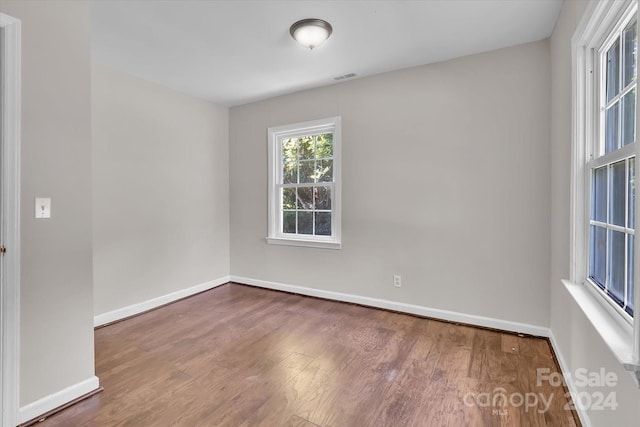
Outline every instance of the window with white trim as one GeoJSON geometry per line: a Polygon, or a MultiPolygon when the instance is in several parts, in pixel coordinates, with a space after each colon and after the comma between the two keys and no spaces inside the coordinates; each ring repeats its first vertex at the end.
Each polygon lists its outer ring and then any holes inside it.
{"type": "Polygon", "coordinates": [[[341,191],[340,180],[341,164],[340,159],[341,125],[340,116],[331,118],[276,127],[268,128],[269,160],[269,231],[267,239],[268,243],[331,248],[340,248],[340,221],[341,191]]]}
{"type": "Polygon", "coordinates": [[[640,299],[640,255],[636,249],[635,228],[640,202],[636,195],[635,174],[639,161],[637,154],[638,149],[637,93],[638,0],[590,2],[572,40],[573,56],[573,119],[571,227],[571,280],[564,283],[576,303],[580,306],[602,338],[625,368],[632,372],[640,385],[640,316],[636,313],[640,299]]]}
{"type": "Polygon", "coordinates": [[[590,193],[589,202],[589,261],[588,281],[597,287],[604,297],[624,316],[634,317],[634,247],[635,185],[636,121],[637,18],[635,12],[625,14],[594,56],[596,68],[595,86],[597,105],[595,122],[597,129],[589,155],[588,164],[590,193]]]}

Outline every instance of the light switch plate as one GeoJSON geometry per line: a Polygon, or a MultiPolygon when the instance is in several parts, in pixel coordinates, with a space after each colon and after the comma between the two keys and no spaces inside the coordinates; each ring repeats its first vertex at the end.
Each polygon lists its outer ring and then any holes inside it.
{"type": "Polygon", "coordinates": [[[46,218],[51,218],[51,198],[35,198],[35,218],[39,219],[46,218]]]}

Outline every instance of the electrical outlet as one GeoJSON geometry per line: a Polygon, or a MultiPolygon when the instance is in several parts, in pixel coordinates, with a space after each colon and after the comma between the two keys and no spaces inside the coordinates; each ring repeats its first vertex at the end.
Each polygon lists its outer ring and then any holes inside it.
{"type": "Polygon", "coordinates": [[[401,287],[401,275],[397,274],[393,276],[393,286],[398,288],[401,287]]]}

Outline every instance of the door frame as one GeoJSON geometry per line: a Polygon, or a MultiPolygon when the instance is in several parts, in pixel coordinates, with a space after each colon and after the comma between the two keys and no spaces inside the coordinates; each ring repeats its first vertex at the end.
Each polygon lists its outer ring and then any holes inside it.
{"type": "Polygon", "coordinates": [[[2,219],[0,226],[1,243],[6,247],[6,254],[1,257],[2,267],[0,281],[0,301],[2,312],[0,331],[2,390],[2,417],[0,425],[11,427],[17,425],[19,404],[19,345],[20,293],[20,152],[21,130],[21,21],[0,12],[0,19],[2,67],[0,77],[3,91],[0,97],[2,116],[2,135],[0,147],[2,154],[0,195],[1,199],[2,219]]]}

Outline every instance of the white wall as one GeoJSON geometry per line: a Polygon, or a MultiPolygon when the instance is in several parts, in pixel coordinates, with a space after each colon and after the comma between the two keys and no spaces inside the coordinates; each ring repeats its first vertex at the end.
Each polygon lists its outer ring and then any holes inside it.
{"type": "Polygon", "coordinates": [[[91,190],[90,13],[89,2],[65,1],[34,2],[1,0],[0,11],[22,20],[22,77],[21,226],[21,292],[20,405],[24,406],[94,376],[92,288],[91,190]],[[34,200],[35,196],[52,198],[52,218],[44,220],[34,220],[34,200]]]}
{"type": "Polygon", "coordinates": [[[593,391],[615,392],[619,405],[617,410],[589,411],[588,415],[593,426],[612,426],[629,427],[638,425],[640,418],[640,391],[629,374],[620,365],[583,313],[566,291],[560,280],[569,278],[570,234],[570,180],[571,148],[571,95],[572,91],[571,68],[571,38],[585,10],[586,2],[581,0],[565,1],[561,15],[551,39],[551,109],[552,115],[551,138],[551,184],[550,191],[552,196],[551,217],[551,328],[570,371],[575,373],[576,369],[585,368],[592,372],[598,372],[600,368],[605,368],[607,372],[614,372],[619,379],[617,388],[597,390],[590,388],[580,390],[590,395],[593,391]]]}
{"type": "Polygon", "coordinates": [[[548,40],[440,63],[393,72],[232,108],[230,120],[231,275],[361,295],[548,327],[549,315],[549,120],[549,55],[548,40]],[[267,245],[267,127],[338,115],[343,118],[343,249],[337,250],[267,245]],[[403,286],[399,290],[391,285],[393,273],[403,274],[403,286]]]}
{"type": "Polygon", "coordinates": [[[97,315],[217,279],[229,275],[228,109],[209,103],[95,64],[92,72],[94,228],[94,308],[97,315]]]}

